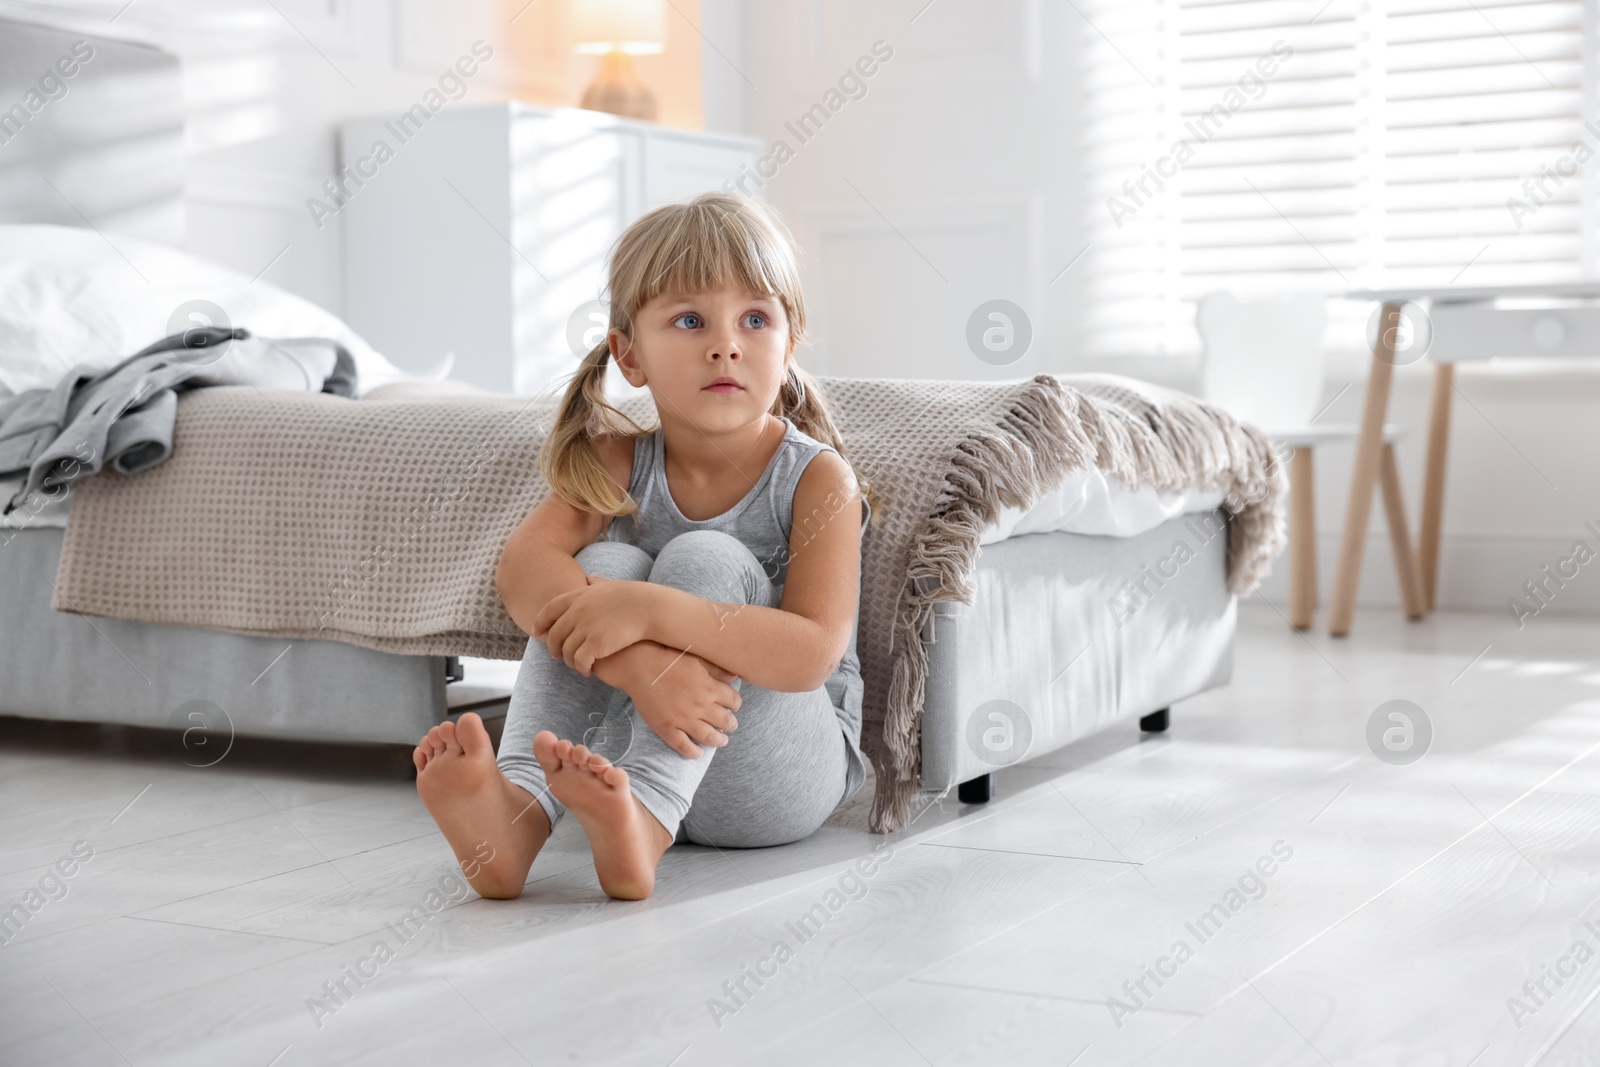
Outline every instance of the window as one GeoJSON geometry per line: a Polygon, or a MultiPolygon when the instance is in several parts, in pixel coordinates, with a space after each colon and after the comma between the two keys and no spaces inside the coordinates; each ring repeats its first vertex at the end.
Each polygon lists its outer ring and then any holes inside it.
{"type": "MultiPolygon", "coordinates": [[[[1586,105],[1585,34],[1592,31],[1581,0],[1330,0],[1075,0],[1084,18],[1084,155],[1088,193],[1085,350],[1103,355],[1198,352],[1192,314],[1196,297],[1221,288],[1244,295],[1293,289],[1325,293],[1413,284],[1479,286],[1595,277],[1596,163],[1585,165],[1600,147],[1600,114],[1586,105]]],[[[1358,348],[1369,306],[1334,300],[1328,342],[1335,347],[1358,348]]]]}

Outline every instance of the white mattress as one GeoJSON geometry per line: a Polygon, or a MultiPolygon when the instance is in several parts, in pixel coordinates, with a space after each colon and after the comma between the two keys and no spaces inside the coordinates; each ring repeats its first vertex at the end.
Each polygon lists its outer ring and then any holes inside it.
{"type": "Polygon", "coordinates": [[[1171,493],[1144,486],[1136,491],[1127,489],[1120,481],[1095,467],[1069,474],[1061,486],[1046,494],[1026,511],[1005,507],[980,538],[980,546],[1027,534],[1057,532],[1130,538],[1151,530],[1175,516],[1213,510],[1222,503],[1224,491],[1192,489],[1171,493]]]}
{"type": "MultiPolygon", "coordinates": [[[[980,537],[980,546],[1027,534],[1057,532],[1120,537],[1135,537],[1178,515],[1213,510],[1223,501],[1221,490],[1189,490],[1175,493],[1159,492],[1147,485],[1134,492],[1096,468],[1070,474],[1061,486],[1047,494],[1026,511],[1006,507],[980,537]]],[[[0,528],[65,528],[70,505],[70,498],[47,504],[34,514],[22,509],[0,519],[0,528]]],[[[22,478],[0,478],[0,499],[9,499],[21,486],[22,478]]]]}

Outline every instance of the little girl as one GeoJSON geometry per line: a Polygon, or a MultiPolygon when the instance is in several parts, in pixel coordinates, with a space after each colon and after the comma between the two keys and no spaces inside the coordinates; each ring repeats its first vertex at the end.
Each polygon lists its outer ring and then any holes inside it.
{"type": "Polygon", "coordinates": [[[553,827],[569,809],[587,832],[600,885],[614,899],[643,899],[651,893],[660,857],[674,841],[733,847],[773,846],[807,837],[864,783],[866,766],[860,748],[862,687],[855,647],[861,537],[872,510],[847,461],[817,385],[794,359],[806,322],[794,248],[783,225],[756,203],[718,192],[650,211],[622,234],[609,264],[610,330],[575,372],[540,460],[552,493],[513,532],[500,559],[496,583],[508,612],[531,639],[512,694],[497,760],[481,718],[470,712],[433,728],[414,751],[420,794],[476,890],[485,897],[515,898],[553,827]],[[608,357],[632,386],[650,388],[660,425],[647,432],[605,400],[608,357]]]}

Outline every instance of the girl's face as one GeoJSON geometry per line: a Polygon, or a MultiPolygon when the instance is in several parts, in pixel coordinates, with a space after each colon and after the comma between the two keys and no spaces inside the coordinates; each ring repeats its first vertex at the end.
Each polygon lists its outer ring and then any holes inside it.
{"type": "Polygon", "coordinates": [[[631,386],[650,386],[663,422],[681,418],[706,432],[731,431],[760,419],[775,403],[794,347],[782,305],[775,297],[747,293],[730,285],[696,294],[665,292],[646,303],[635,316],[632,344],[618,329],[608,335],[612,356],[631,386]]]}

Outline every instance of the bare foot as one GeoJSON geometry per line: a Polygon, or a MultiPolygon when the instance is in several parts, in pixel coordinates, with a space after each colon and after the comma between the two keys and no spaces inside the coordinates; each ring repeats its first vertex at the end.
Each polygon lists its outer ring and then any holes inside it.
{"type": "Polygon", "coordinates": [[[546,775],[551,791],[579,821],[588,835],[600,884],[606,893],[616,899],[642,900],[652,893],[656,869],[662,855],[672,843],[672,837],[630,791],[628,773],[584,747],[558,738],[551,731],[541,731],[534,737],[533,750],[546,775]]]}
{"type": "Polygon", "coordinates": [[[467,711],[458,722],[444,721],[430,730],[414,751],[419,796],[450,844],[472,888],[486,898],[510,899],[520,895],[533,860],[551,833],[549,820],[530,792],[508,781],[497,765],[491,741],[479,715],[467,711]]]}

